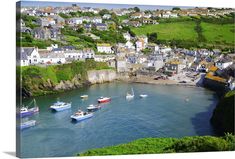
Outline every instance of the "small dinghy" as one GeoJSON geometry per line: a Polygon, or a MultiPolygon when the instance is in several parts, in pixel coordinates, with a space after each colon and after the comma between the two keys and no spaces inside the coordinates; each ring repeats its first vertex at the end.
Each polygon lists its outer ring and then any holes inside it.
{"type": "Polygon", "coordinates": [[[68,109],[72,108],[71,107],[71,103],[67,103],[58,101],[51,106],[49,107],[53,110],[58,111],[62,111],[68,109]]]}
{"type": "Polygon", "coordinates": [[[31,120],[24,122],[20,124],[20,128],[21,130],[32,127],[36,125],[36,120],[31,120]]]}
{"type": "Polygon", "coordinates": [[[87,99],[88,97],[88,95],[81,95],[80,97],[83,99],[87,99]]]}
{"type": "Polygon", "coordinates": [[[93,113],[89,112],[84,112],[80,110],[77,111],[79,112],[77,112],[73,115],[71,115],[71,119],[73,120],[80,121],[93,117],[93,113]]]}
{"type": "Polygon", "coordinates": [[[99,104],[100,103],[105,103],[111,101],[111,98],[109,97],[101,97],[97,100],[99,104]]]}
{"type": "Polygon", "coordinates": [[[90,111],[95,111],[102,108],[101,107],[100,105],[92,105],[94,104],[90,105],[87,107],[87,109],[90,113],[90,111]]]}
{"type": "Polygon", "coordinates": [[[140,98],[145,98],[149,96],[146,94],[140,94],[140,98]]]}

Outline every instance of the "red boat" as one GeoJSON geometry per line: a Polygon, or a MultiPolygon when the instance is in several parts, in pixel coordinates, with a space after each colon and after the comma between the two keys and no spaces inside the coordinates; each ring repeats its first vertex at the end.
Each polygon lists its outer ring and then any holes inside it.
{"type": "Polygon", "coordinates": [[[101,97],[98,99],[98,103],[105,103],[111,101],[111,98],[107,97],[101,97]]]}

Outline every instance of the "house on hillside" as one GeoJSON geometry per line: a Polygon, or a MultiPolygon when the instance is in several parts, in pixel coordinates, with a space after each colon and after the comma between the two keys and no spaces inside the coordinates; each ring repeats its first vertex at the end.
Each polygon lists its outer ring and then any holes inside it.
{"type": "Polygon", "coordinates": [[[143,17],[143,14],[138,12],[139,13],[133,13],[130,17],[133,19],[138,19],[143,17]]]}
{"type": "Polygon", "coordinates": [[[55,26],[51,27],[39,27],[32,30],[32,34],[35,39],[42,39],[46,40],[48,39],[57,40],[61,39],[62,35],[61,33],[61,29],[58,27],[55,26]]]}
{"type": "Polygon", "coordinates": [[[109,14],[105,14],[101,17],[104,19],[111,19],[111,15],[109,14]]]}
{"type": "Polygon", "coordinates": [[[18,50],[17,53],[17,65],[24,66],[32,65],[37,64],[38,64],[40,60],[40,56],[38,52],[38,48],[32,47],[21,47],[19,52],[18,50]]]}
{"type": "Polygon", "coordinates": [[[46,65],[55,64],[62,64],[66,62],[65,56],[64,53],[56,53],[48,51],[42,50],[43,51],[39,51],[40,57],[40,63],[43,64],[48,64],[46,65]]]}
{"type": "Polygon", "coordinates": [[[97,45],[97,51],[103,53],[113,53],[112,48],[111,50],[111,45],[107,43],[100,43],[98,44],[97,45]]]}
{"type": "Polygon", "coordinates": [[[83,22],[83,18],[81,17],[77,18],[70,18],[66,20],[66,23],[69,25],[76,25],[84,23],[83,22]]]}
{"type": "Polygon", "coordinates": [[[99,23],[95,24],[96,29],[102,31],[108,30],[108,28],[107,24],[103,23],[99,23]]]}
{"type": "Polygon", "coordinates": [[[40,26],[43,27],[47,26],[46,27],[55,25],[56,23],[54,19],[50,17],[42,17],[38,19],[37,19],[36,23],[40,26]]]}

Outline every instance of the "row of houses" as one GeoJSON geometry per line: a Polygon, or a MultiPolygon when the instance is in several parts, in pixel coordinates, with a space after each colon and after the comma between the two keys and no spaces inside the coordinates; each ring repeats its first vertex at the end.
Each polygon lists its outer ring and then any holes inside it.
{"type": "Polygon", "coordinates": [[[41,49],[39,50],[38,48],[32,47],[22,47],[17,49],[17,64],[21,66],[37,65],[39,64],[43,65],[56,64],[61,64],[72,61],[77,60],[83,60],[93,58],[95,58],[95,52],[91,49],[87,48],[82,50],[69,49],[63,48],[41,49]]]}

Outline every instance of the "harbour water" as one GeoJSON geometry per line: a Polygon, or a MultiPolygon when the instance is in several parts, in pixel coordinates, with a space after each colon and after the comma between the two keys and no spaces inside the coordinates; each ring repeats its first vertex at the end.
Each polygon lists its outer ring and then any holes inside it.
{"type": "MultiPolygon", "coordinates": [[[[21,151],[22,157],[68,156],[72,156],[90,149],[130,142],[139,138],[152,137],[179,137],[201,135],[214,135],[212,128],[209,121],[218,98],[214,92],[202,88],[175,86],[154,85],[146,84],[130,84],[118,83],[109,83],[91,86],[91,87],[70,91],[64,93],[37,97],[35,98],[40,108],[40,112],[28,119],[37,121],[37,126],[21,131],[21,151]],[[77,123],[71,122],[70,115],[80,109],[85,110],[88,105],[97,103],[97,98],[101,96],[108,96],[112,97],[112,101],[102,105],[102,109],[95,112],[93,118],[77,123]],[[56,102],[57,98],[65,102],[72,102],[72,108],[66,111],[54,113],[49,110],[50,105],[56,102]],[[127,91],[131,91],[133,87],[136,97],[132,100],[126,101],[125,96],[127,91]],[[90,95],[87,100],[83,100],[79,97],[84,94],[90,95]],[[139,98],[139,94],[148,94],[148,98],[139,98]]],[[[28,103],[33,99],[25,99],[24,104],[28,103]]]]}

